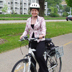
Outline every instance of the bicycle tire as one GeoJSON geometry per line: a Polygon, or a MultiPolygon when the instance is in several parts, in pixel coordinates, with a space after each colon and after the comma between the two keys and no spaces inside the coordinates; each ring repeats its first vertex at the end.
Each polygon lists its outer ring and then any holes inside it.
{"type": "MultiPolygon", "coordinates": [[[[22,59],[20,60],[16,63],[12,69],[12,71],[10,72],[23,72],[24,66],[22,66],[24,65],[20,66],[20,63],[27,64],[29,62],[24,59],[22,59]],[[18,67],[18,65],[19,65],[19,66],[18,67]]],[[[35,72],[37,72],[35,67],[33,63],[31,61],[31,65],[34,71],[35,72]]],[[[29,71],[30,72],[31,72],[31,70],[29,71]]],[[[28,72],[28,71],[24,71],[27,72],[28,72]]],[[[27,68],[27,70],[28,70],[28,69],[27,68]]]]}
{"type": "Polygon", "coordinates": [[[48,58],[47,63],[47,65],[49,72],[61,72],[62,64],[61,56],[60,58],[56,58],[55,54],[54,56],[48,58]],[[53,61],[52,58],[52,57],[54,57],[53,61]],[[55,58],[55,62],[54,60],[55,58]],[[55,66],[55,67],[54,68],[54,66],[55,66]],[[52,67],[53,67],[53,68],[52,69],[52,67]],[[58,67],[59,67],[59,68],[58,69],[58,67]]]}

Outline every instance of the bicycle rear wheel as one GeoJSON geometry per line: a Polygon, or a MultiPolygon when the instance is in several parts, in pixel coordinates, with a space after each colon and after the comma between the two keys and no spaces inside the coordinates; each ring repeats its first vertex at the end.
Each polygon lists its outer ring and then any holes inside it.
{"type": "Polygon", "coordinates": [[[49,72],[61,72],[62,63],[61,58],[60,56],[60,58],[56,58],[56,55],[49,57],[47,61],[47,64],[49,72]]]}
{"type": "MultiPolygon", "coordinates": [[[[31,70],[29,68],[29,64],[27,60],[26,59],[22,59],[18,61],[14,66],[11,72],[31,72],[31,70]]],[[[33,63],[31,63],[32,68],[33,66],[34,72],[36,72],[36,69],[33,63]]]]}

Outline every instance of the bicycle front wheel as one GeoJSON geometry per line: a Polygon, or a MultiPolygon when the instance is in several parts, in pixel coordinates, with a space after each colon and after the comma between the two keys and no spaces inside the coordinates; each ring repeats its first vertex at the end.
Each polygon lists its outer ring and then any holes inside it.
{"type": "Polygon", "coordinates": [[[61,58],[60,56],[60,58],[56,58],[56,55],[49,57],[47,63],[48,68],[49,72],[61,72],[62,63],[61,58]]]}
{"type": "MultiPolygon", "coordinates": [[[[29,63],[26,59],[22,59],[18,61],[14,66],[11,72],[31,72],[29,65],[29,63]]],[[[36,72],[36,69],[33,63],[31,63],[32,68],[33,66],[34,72],[36,72]]]]}

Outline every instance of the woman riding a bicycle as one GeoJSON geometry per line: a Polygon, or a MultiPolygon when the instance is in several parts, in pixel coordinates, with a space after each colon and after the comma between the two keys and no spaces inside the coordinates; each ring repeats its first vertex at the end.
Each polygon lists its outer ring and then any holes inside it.
{"type": "MultiPolygon", "coordinates": [[[[20,39],[25,36],[27,36],[28,33],[30,36],[30,38],[34,38],[39,37],[39,40],[35,41],[32,42],[31,47],[31,48],[35,48],[36,50],[36,52],[34,52],[36,59],[39,65],[39,72],[48,72],[48,70],[46,62],[43,55],[45,50],[45,38],[44,38],[46,34],[46,25],[45,21],[43,17],[38,16],[39,12],[40,5],[37,3],[32,3],[30,6],[30,11],[32,15],[32,17],[28,18],[26,24],[25,30],[21,36],[20,39]]],[[[32,57],[31,60],[34,64],[36,67],[36,63],[34,59],[32,57]]],[[[31,66],[31,72],[34,72],[32,68],[31,66]]]]}

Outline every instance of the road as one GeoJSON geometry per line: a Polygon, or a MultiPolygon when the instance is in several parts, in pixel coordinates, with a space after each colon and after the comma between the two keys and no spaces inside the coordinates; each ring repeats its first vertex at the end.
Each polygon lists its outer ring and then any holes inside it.
{"type": "MultiPolygon", "coordinates": [[[[72,72],[72,33],[68,34],[62,35],[61,36],[53,37],[52,39],[55,44],[55,45],[59,46],[63,46],[64,48],[64,56],[62,58],[62,71],[60,72],[72,72]]],[[[15,63],[19,60],[23,58],[23,55],[21,53],[20,48],[15,49],[4,53],[2,53],[0,55],[0,72],[11,72],[11,70],[15,63]]],[[[26,54],[27,54],[28,50],[26,48],[22,47],[23,53],[26,54]]]]}
{"type": "MultiPolygon", "coordinates": [[[[7,23],[25,23],[27,21],[25,20],[0,20],[0,24],[7,23]]],[[[47,22],[51,22],[62,21],[67,21],[65,20],[44,20],[47,22]]]]}

